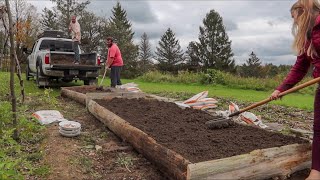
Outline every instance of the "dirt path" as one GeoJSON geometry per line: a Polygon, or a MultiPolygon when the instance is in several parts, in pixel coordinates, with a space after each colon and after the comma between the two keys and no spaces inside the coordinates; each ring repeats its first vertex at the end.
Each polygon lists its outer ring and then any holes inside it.
{"type": "Polygon", "coordinates": [[[142,156],[135,152],[129,144],[123,142],[119,139],[87,111],[84,106],[70,100],[63,98],[59,98],[59,106],[64,108],[60,112],[69,120],[74,120],[80,122],[82,126],[82,133],[79,137],[71,138],[66,138],[59,135],[57,122],[47,127],[47,138],[43,144],[45,152],[44,160],[43,163],[50,166],[50,172],[46,178],[47,179],[100,179],[163,179],[161,173],[148,161],[142,156]]]}

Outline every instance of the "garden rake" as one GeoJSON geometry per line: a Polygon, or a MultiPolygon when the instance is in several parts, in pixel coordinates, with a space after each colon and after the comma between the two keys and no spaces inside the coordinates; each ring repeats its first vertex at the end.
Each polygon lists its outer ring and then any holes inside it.
{"type": "MultiPolygon", "coordinates": [[[[226,128],[235,124],[235,122],[230,118],[232,117],[240,114],[244,112],[259,106],[267,103],[273,100],[270,97],[263,100],[253,104],[240,110],[236,112],[232,113],[228,116],[229,118],[222,117],[218,117],[213,120],[208,121],[205,123],[208,128],[211,129],[217,129],[226,128]]],[[[299,90],[314,84],[320,82],[320,77],[313,79],[297,86],[283,92],[279,94],[279,96],[280,98],[288,94],[299,90]]]]}

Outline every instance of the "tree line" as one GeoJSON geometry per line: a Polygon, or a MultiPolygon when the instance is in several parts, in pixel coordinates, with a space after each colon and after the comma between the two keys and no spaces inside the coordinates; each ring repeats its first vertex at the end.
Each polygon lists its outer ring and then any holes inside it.
{"type": "MultiPolygon", "coordinates": [[[[22,0],[14,0],[13,6],[15,21],[17,46],[16,51],[18,58],[23,62],[26,58],[22,51],[22,47],[26,47],[31,48],[37,37],[39,32],[46,29],[59,30],[66,32],[72,15],[77,15],[81,27],[82,39],[82,43],[81,47],[85,53],[95,51],[105,57],[107,50],[104,40],[108,36],[112,36],[120,48],[125,63],[123,75],[128,78],[133,78],[151,70],[158,70],[164,72],[177,73],[182,70],[198,72],[213,69],[233,73],[245,77],[271,77],[288,70],[291,66],[276,66],[272,64],[266,64],[264,66],[254,52],[248,55],[248,60],[243,65],[236,65],[229,38],[226,32],[222,17],[214,9],[206,14],[199,29],[199,35],[197,40],[189,42],[186,52],[181,48],[180,43],[171,27],[169,27],[160,38],[154,53],[153,51],[146,31],[142,34],[139,45],[133,42],[134,34],[131,23],[127,16],[126,11],[118,1],[112,9],[112,16],[108,18],[101,17],[88,10],[89,0],[85,1],[69,0],[50,0],[56,5],[51,9],[44,8],[40,17],[36,16],[36,8],[22,0]]],[[[0,70],[4,61],[4,57],[7,53],[10,45],[8,42],[8,35],[5,31],[0,31],[0,70]]]]}

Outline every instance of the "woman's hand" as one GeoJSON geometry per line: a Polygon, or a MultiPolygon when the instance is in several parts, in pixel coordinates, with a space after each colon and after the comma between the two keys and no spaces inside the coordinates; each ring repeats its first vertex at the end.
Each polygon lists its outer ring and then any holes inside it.
{"type": "Polygon", "coordinates": [[[275,100],[281,98],[279,97],[280,91],[278,90],[276,90],[271,94],[270,99],[275,100]]]}

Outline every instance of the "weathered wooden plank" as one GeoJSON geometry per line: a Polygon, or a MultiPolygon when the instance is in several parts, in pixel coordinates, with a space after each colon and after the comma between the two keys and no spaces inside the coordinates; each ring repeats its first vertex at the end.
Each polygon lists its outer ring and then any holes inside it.
{"type": "Polygon", "coordinates": [[[172,179],[186,179],[187,166],[190,162],[177,153],[159,144],[152,138],[142,131],[130,125],[129,123],[105,108],[96,103],[94,100],[90,100],[87,107],[90,112],[97,118],[107,126],[113,132],[124,140],[128,142],[139,152],[152,162],[157,165],[160,170],[168,177],[172,179]]]}
{"type": "Polygon", "coordinates": [[[310,144],[294,144],[285,146],[265,149],[252,151],[252,153],[235,156],[228,158],[221,159],[197,163],[188,165],[187,174],[187,179],[190,180],[197,179],[195,180],[208,179],[263,179],[280,176],[281,177],[286,176],[296,171],[302,170],[310,167],[311,161],[311,148],[310,144]]]}
{"type": "Polygon", "coordinates": [[[61,90],[61,96],[66,97],[67,97],[76,101],[84,105],[86,105],[86,96],[85,94],[70,90],[66,88],[62,87],[61,90]]]}

